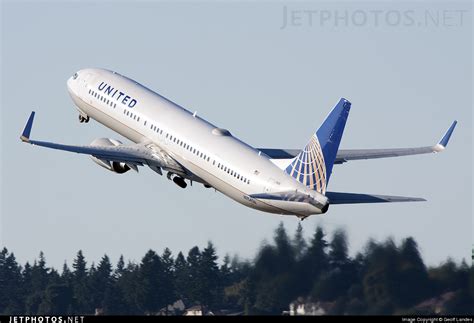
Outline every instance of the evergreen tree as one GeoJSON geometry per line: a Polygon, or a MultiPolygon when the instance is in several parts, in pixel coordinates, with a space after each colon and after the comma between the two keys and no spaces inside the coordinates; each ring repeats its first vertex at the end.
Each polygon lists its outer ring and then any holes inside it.
{"type": "Polygon", "coordinates": [[[96,270],[92,265],[89,275],[89,289],[90,293],[91,303],[94,309],[104,309],[104,301],[106,292],[111,288],[112,284],[112,266],[109,257],[106,255],[104,255],[99,263],[99,264],[96,270]]]}
{"type": "Polygon", "coordinates": [[[200,299],[201,304],[207,306],[211,308],[216,308],[223,296],[220,292],[220,275],[218,266],[217,261],[217,257],[215,249],[212,243],[209,241],[207,247],[203,251],[201,256],[199,272],[198,273],[198,284],[200,299]]]}
{"type": "MultiPolygon", "coordinates": [[[[174,260],[170,249],[166,248],[165,249],[161,257],[161,260],[163,268],[163,276],[160,288],[162,292],[163,302],[167,305],[172,304],[176,299],[176,294],[174,284],[175,277],[174,266],[174,260]]],[[[167,312],[167,306],[166,309],[167,312]]]]}
{"type": "Polygon", "coordinates": [[[301,224],[301,222],[299,222],[295,234],[293,241],[293,248],[295,251],[295,256],[297,260],[301,259],[305,253],[307,248],[307,244],[303,234],[303,228],[301,224]]]}
{"type": "Polygon", "coordinates": [[[164,279],[164,270],[160,258],[153,250],[149,250],[144,257],[140,265],[139,272],[137,289],[138,295],[138,307],[148,314],[156,313],[163,307],[167,305],[163,295],[162,283],[164,279]]]}
{"type": "Polygon", "coordinates": [[[49,284],[45,291],[44,296],[38,310],[42,315],[64,314],[68,314],[72,301],[72,291],[68,285],[64,284],[57,283],[49,284]]]}
{"type": "Polygon", "coordinates": [[[232,281],[231,260],[229,255],[227,254],[223,257],[223,262],[219,269],[221,285],[225,287],[229,286],[232,282],[232,281]]]}
{"type": "Polygon", "coordinates": [[[0,253],[0,314],[21,314],[23,310],[22,291],[21,287],[22,279],[21,270],[13,253],[8,252],[7,248],[4,248],[0,253]]]}
{"type": "Polygon", "coordinates": [[[364,269],[362,275],[362,280],[364,292],[369,308],[368,314],[391,314],[395,305],[394,298],[398,284],[397,281],[398,262],[399,256],[397,247],[392,239],[388,239],[383,243],[379,244],[373,241],[369,241],[366,251],[364,269]]]}
{"type": "Polygon", "coordinates": [[[40,304],[42,303],[45,296],[45,291],[47,286],[49,282],[49,270],[46,266],[46,260],[42,251],[41,250],[38,260],[35,260],[28,275],[29,275],[28,279],[26,288],[30,291],[28,296],[26,299],[26,312],[33,314],[43,314],[40,310],[40,304]]]}
{"type": "MultiPolygon", "coordinates": [[[[356,268],[349,258],[348,253],[347,240],[345,232],[342,230],[336,230],[329,244],[330,249],[328,254],[329,266],[329,271],[323,272],[316,281],[312,291],[312,297],[318,300],[329,301],[334,301],[345,295],[356,278],[357,274],[356,268]]],[[[338,304],[339,309],[343,308],[340,301],[338,304]]]]}
{"type": "Polygon", "coordinates": [[[284,269],[288,269],[292,267],[294,263],[294,251],[289,238],[284,227],[283,222],[281,222],[275,232],[274,241],[275,242],[277,257],[278,255],[279,268],[284,269]]]}
{"type": "Polygon", "coordinates": [[[200,279],[201,261],[201,253],[198,247],[196,246],[189,250],[188,255],[186,259],[187,267],[187,272],[186,277],[188,280],[186,295],[190,302],[194,304],[201,304],[202,294],[201,295],[202,289],[200,285],[199,277],[200,279]]]}
{"type": "Polygon", "coordinates": [[[120,303],[116,304],[112,302],[115,295],[109,295],[108,302],[109,300],[108,306],[109,310],[114,310],[114,313],[121,314],[143,314],[143,310],[138,307],[141,301],[141,297],[139,288],[140,284],[140,270],[139,266],[133,263],[129,262],[118,279],[116,283],[119,298],[118,296],[119,301],[127,305],[123,307],[119,307],[120,303]]]}
{"type": "Polygon", "coordinates": [[[188,289],[190,284],[188,276],[188,265],[184,256],[181,251],[179,252],[174,263],[174,286],[176,293],[176,297],[183,300],[187,303],[189,296],[188,289]]]}
{"type": "Polygon", "coordinates": [[[73,298],[75,313],[73,314],[93,314],[92,306],[90,300],[90,292],[88,284],[88,277],[87,264],[83,255],[82,250],[79,250],[73,262],[72,284],[73,294],[73,298]]]}
{"type": "Polygon", "coordinates": [[[73,274],[70,270],[67,264],[67,262],[64,262],[61,275],[61,278],[64,283],[71,286],[73,281],[73,274]]]}
{"type": "Polygon", "coordinates": [[[400,250],[400,254],[397,275],[396,279],[398,283],[394,295],[394,300],[397,305],[405,307],[414,305],[427,297],[432,292],[427,271],[419,252],[417,244],[413,238],[410,237],[403,240],[400,250]]]}
{"type": "Polygon", "coordinates": [[[125,264],[123,255],[121,255],[117,264],[116,270],[114,271],[114,275],[115,279],[119,279],[123,274],[125,270],[125,264]]]}
{"type": "Polygon", "coordinates": [[[298,286],[301,295],[307,295],[317,280],[319,280],[321,274],[328,270],[329,264],[329,258],[327,253],[328,243],[326,240],[325,234],[322,227],[317,227],[309,246],[303,255],[298,265],[297,271],[299,279],[298,286]]]}
{"type": "Polygon", "coordinates": [[[48,283],[48,274],[49,270],[46,266],[46,260],[44,256],[44,253],[41,251],[39,255],[39,258],[37,262],[35,261],[31,271],[31,282],[33,291],[44,291],[48,283]]]}
{"type": "MultiPolygon", "coordinates": [[[[22,299],[24,306],[25,314],[36,314],[36,311],[32,311],[31,313],[28,304],[28,299],[30,295],[32,292],[32,266],[28,263],[30,262],[26,262],[21,275],[22,275],[22,290],[21,288],[22,299]]],[[[2,289],[0,285],[0,287],[0,294],[1,296],[1,291],[2,289]]],[[[0,314],[1,312],[1,305],[0,307],[0,314]]]]}
{"type": "Polygon", "coordinates": [[[330,243],[329,259],[330,265],[334,268],[342,268],[348,261],[348,253],[347,238],[345,232],[342,230],[336,230],[330,243]]]}

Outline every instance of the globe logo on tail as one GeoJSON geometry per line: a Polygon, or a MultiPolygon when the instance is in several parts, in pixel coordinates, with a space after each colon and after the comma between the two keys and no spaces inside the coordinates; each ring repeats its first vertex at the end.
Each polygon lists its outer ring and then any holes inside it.
{"type": "Polygon", "coordinates": [[[323,194],[326,192],[326,168],[322,151],[319,141],[314,133],[310,141],[300,153],[296,156],[285,170],[288,174],[309,188],[323,194]]]}

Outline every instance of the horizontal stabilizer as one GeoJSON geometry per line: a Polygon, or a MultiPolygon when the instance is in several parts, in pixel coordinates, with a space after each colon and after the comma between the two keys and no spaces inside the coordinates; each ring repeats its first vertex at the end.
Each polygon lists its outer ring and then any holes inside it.
{"type": "Polygon", "coordinates": [[[295,202],[308,203],[315,206],[320,207],[325,206],[309,195],[296,191],[288,191],[286,192],[264,193],[253,194],[249,195],[251,198],[267,200],[271,200],[286,201],[295,202]]]}
{"type": "Polygon", "coordinates": [[[371,203],[375,203],[398,202],[410,202],[427,201],[422,198],[411,197],[393,196],[377,195],[365,194],[354,193],[332,192],[326,192],[326,196],[329,200],[329,204],[348,204],[371,203]]]}

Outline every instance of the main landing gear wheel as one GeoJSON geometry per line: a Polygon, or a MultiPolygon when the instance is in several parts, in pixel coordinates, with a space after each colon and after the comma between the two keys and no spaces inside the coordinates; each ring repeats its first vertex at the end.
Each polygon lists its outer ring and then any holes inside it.
{"type": "Polygon", "coordinates": [[[187,184],[184,179],[178,176],[176,176],[173,178],[173,182],[178,185],[178,186],[182,188],[186,188],[187,186],[187,184]]]}
{"type": "Polygon", "coordinates": [[[78,117],[80,123],[88,123],[90,119],[88,116],[84,117],[84,116],[80,114],[78,117]]]}

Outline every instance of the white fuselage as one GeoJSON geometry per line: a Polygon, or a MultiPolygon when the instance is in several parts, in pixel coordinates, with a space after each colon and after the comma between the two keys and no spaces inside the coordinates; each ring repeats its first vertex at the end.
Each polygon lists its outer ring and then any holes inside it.
{"type": "Polygon", "coordinates": [[[193,180],[209,185],[235,200],[249,207],[267,212],[303,216],[322,213],[321,209],[308,203],[274,200],[262,200],[248,197],[252,194],[297,191],[311,196],[323,205],[327,204],[327,199],[324,195],[309,189],[276,166],[267,156],[231,135],[225,130],[215,126],[140,84],[117,73],[101,69],[84,69],[78,72],[78,77],[69,79],[67,83],[69,93],[81,113],[90,117],[132,141],[136,143],[144,143],[151,142],[158,146],[185,168],[194,174],[193,180]]]}

